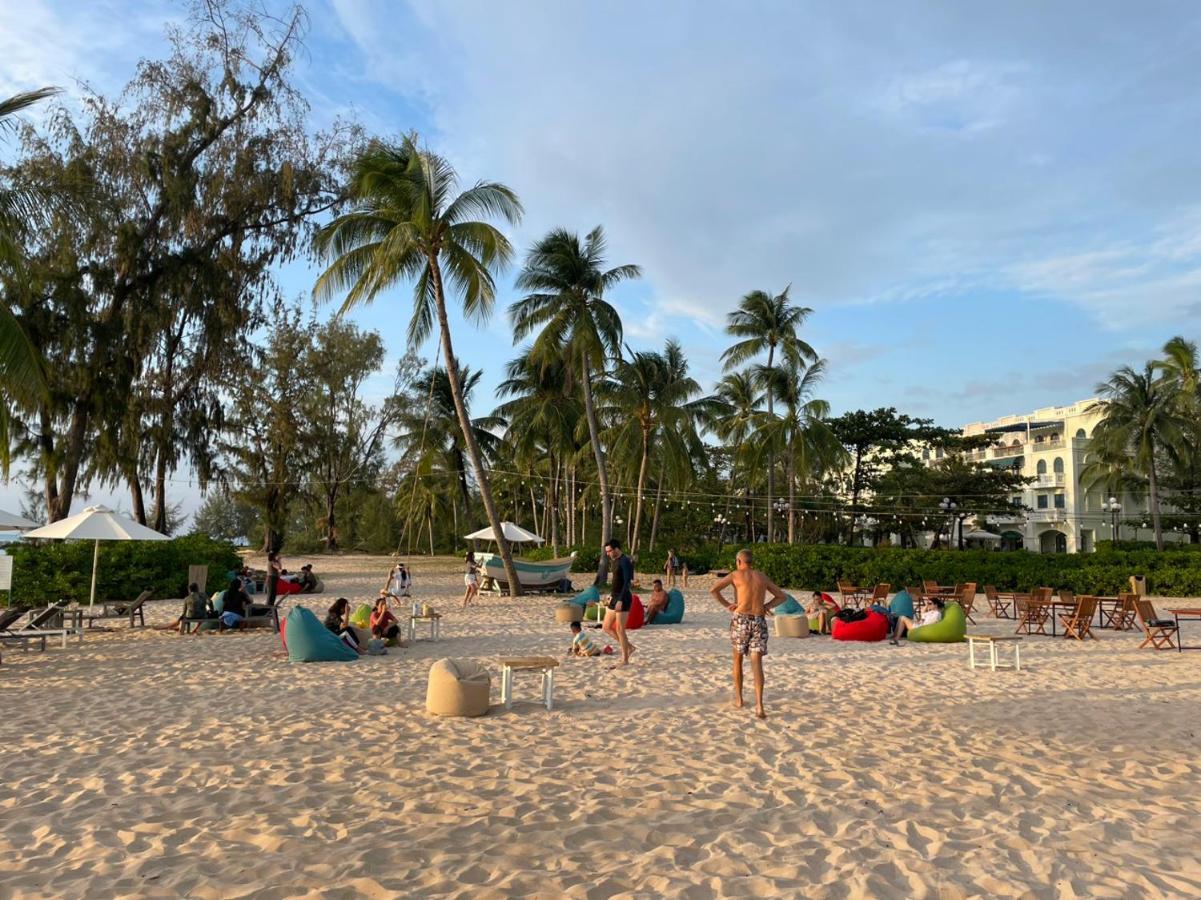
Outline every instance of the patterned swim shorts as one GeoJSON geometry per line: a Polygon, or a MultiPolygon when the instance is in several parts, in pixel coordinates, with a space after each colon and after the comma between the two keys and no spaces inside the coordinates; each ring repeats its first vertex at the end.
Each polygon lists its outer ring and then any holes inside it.
{"type": "Polygon", "coordinates": [[[768,628],[765,617],[757,616],[735,615],[731,621],[731,640],[735,651],[741,655],[746,655],[750,653],[767,654],[768,628]]]}

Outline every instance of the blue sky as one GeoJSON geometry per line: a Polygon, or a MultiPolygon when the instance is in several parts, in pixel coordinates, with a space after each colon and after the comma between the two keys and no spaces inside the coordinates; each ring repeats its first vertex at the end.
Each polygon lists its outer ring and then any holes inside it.
{"type": "MultiPolygon", "coordinates": [[[[831,365],[823,393],[836,410],[891,405],[953,425],[1080,399],[1114,366],[1140,363],[1175,332],[1196,338],[1201,309],[1201,109],[1194,56],[1201,34],[1201,7],[1191,3],[916,3],[897,15],[884,3],[585,3],[325,0],[312,3],[308,53],[297,71],[317,126],[348,113],[380,135],[416,129],[468,179],[499,179],[519,192],[528,214],[510,236],[520,252],[550,227],[607,228],[612,263],[638,262],[645,278],[615,293],[633,347],[656,347],[669,336],[681,340],[706,387],[719,377],[723,319],[744,292],[792,285],[794,300],[814,308],[806,336],[831,365]]],[[[129,76],[138,56],[159,52],[165,22],[183,16],[183,6],[161,2],[25,2],[0,6],[0,93],[54,83],[71,91],[77,78],[114,92],[129,76]]],[[[513,297],[510,273],[502,278],[497,313],[486,326],[455,323],[460,356],[485,369],[484,402],[513,346],[503,311],[513,297]]],[[[409,309],[408,289],[400,288],[355,319],[390,336],[397,357],[409,309]]],[[[283,275],[290,293],[308,293],[312,274],[296,265],[283,275]]]]}

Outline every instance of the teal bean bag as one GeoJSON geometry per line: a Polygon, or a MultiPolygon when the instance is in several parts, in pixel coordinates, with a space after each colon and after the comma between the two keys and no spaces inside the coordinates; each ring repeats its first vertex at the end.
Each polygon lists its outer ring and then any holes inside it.
{"type": "Polygon", "coordinates": [[[955,602],[950,602],[945,607],[942,619],[932,624],[911,629],[908,633],[908,640],[915,642],[946,643],[964,642],[966,633],[966,617],[961,606],[955,602]]]}
{"type": "Polygon", "coordinates": [[[895,617],[905,616],[913,620],[915,613],[913,600],[906,590],[900,590],[893,598],[889,605],[888,612],[895,617]]]}
{"type": "Polygon", "coordinates": [[[805,609],[791,594],[786,594],[787,599],[781,604],[773,608],[774,613],[788,615],[803,614],[805,609]]]}
{"type": "Polygon", "coordinates": [[[585,606],[590,602],[598,602],[600,598],[599,591],[595,585],[591,585],[583,591],[572,598],[569,602],[579,605],[585,606]]]}
{"type": "Polygon", "coordinates": [[[358,654],[344,643],[340,638],[325,627],[309,609],[297,605],[287,615],[283,637],[287,647],[290,662],[343,661],[358,660],[358,654]]]}
{"type": "Polygon", "coordinates": [[[684,597],[680,590],[673,588],[668,593],[669,600],[665,609],[656,615],[652,625],[681,624],[684,613],[684,597]]]}

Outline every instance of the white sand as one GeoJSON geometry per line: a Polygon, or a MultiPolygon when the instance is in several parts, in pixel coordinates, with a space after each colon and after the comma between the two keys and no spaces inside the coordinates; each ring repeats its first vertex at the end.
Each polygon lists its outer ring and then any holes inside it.
{"type": "MultiPolygon", "coordinates": [[[[608,672],[609,658],[566,661],[558,671],[555,712],[536,707],[537,678],[518,680],[514,710],[499,708],[498,655],[563,653],[570,633],[552,620],[553,598],[485,598],[468,614],[457,609],[461,580],[449,561],[415,561],[417,595],[445,612],[443,640],[348,664],[291,665],[277,654],[279,638],[269,632],[195,637],[118,628],[42,654],[6,647],[0,674],[2,773],[0,784],[0,897],[57,896],[323,897],[444,896],[1128,896],[1201,894],[1196,825],[1201,808],[1201,655],[1136,651],[1140,636],[1103,631],[1089,644],[1027,637],[1023,673],[969,672],[965,646],[847,645],[820,638],[771,640],[767,668],[769,720],[758,723],[749,708],[731,710],[727,617],[698,586],[689,590],[686,624],[634,632],[638,652],[628,672],[608,672]],[[482,719],[435,719],[424,712],[425,674],[432,659],[471,656],[492,665],[494,708],[482,719]]],[[[316,559],[328,593],[302,600],[320,613],[339,594],[367,600],[385,580],[386,559],[316,559]]],[[[983,617],[979,628],[1001,634],[1014,626],[983,617]]],[[[176,615],[174,604],[153,611],[156,623],[176,615]]]]}

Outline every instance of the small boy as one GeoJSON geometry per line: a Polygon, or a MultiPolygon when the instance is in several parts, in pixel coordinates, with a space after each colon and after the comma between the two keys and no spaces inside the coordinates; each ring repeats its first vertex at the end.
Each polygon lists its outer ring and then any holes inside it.
{"type": "Polygon", "coordinates": [[[573,637],[572,643],[568,653],[569,656],[590,657],[600,655],[602,651],[583,633],[580,622],[572,622],[570,626],[573,637]]]}

